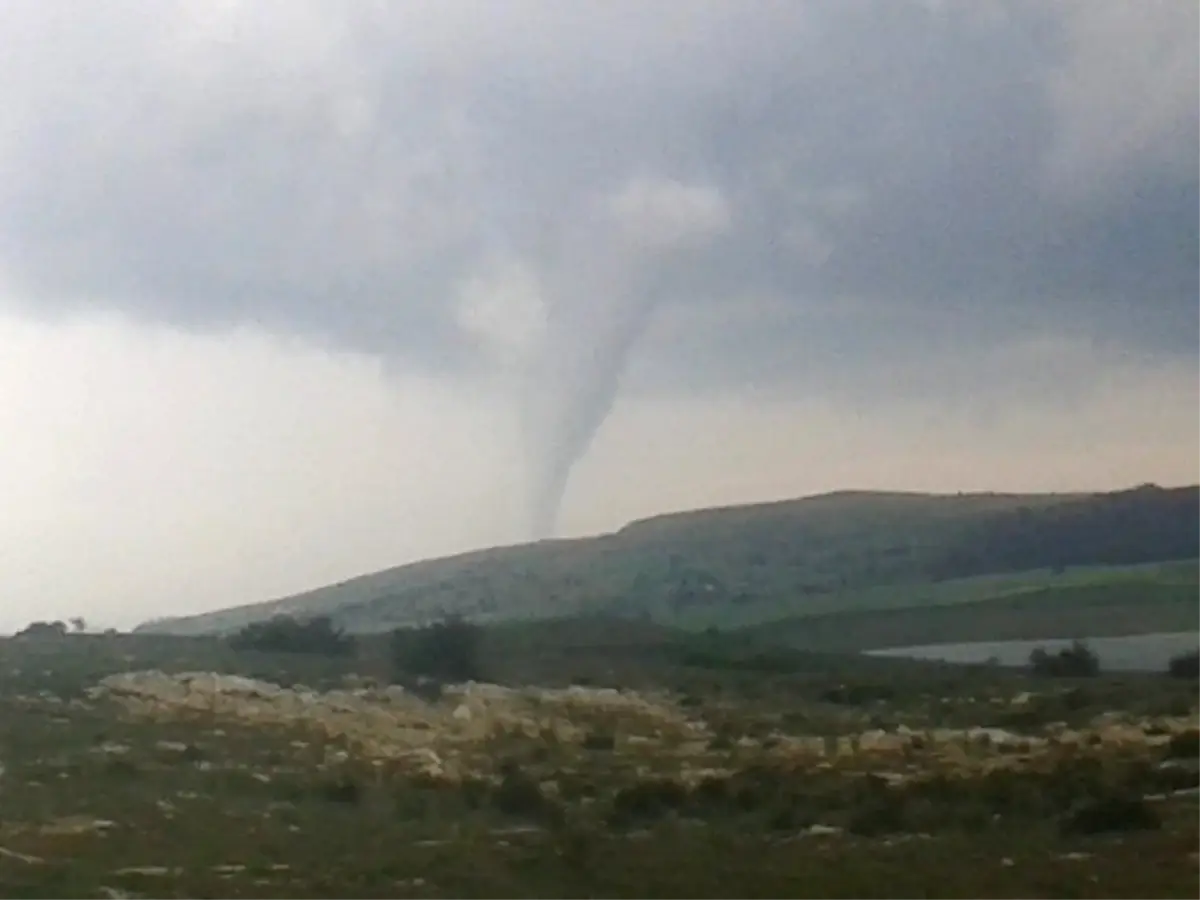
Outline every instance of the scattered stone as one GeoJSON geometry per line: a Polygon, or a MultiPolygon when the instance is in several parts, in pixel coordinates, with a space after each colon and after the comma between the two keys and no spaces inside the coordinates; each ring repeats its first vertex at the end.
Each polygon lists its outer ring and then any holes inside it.
{"type": "Polygon", "coordinates": [[[55,820],[40,827],[39,830],[41,834],[49,836],[64,836],[79,835],[91,833],[100,833],[116,827],[117,823],[111,820],[94,818],[87,816],[67,816],[55,820]]]}
{"type": "MultiPolygon", "coordinates": [[[[491,738],[512,735],[576,745],[588,753],[587,741],[599,728],[612,730],[617,739],[605,751],[629,757],[651,749],[677,757],[679,780],[693,786],[732,757],[762,754],[790,766],[858,769],[865,761],[871,769],[891,770],[894,783],[910,778],[918,755],[940,771],[961,773],[1027,765],[1040,756],[1052,756],[1067,748],[1100,746],[1129,749],[1157,746],[1200,724],[1197,714],[1140,721],[1122,714],[1099,715],[1087,729],[1075,731],[1055,722],[1039,735],[1021,735],[999,728],[937,728],[919,731],[903,725],[834,735],[787,735],[776,730],[765,740],[745,735],[732,744],[715,742],[711,727],[671,695],[574,686],[565,689],[513,688],[476,682],[443,686],[431,701],[396,686],[366,686],[320,693],[237,676],[197,671],[172,675],[155,670],[110,675],[89,691],[90,697],[118,702],[132,715],[157,720],[191,717],[197,710],[226,722],[310,730],[315,740],[293,739],[290,746],[298,750],[323,745],[322,769],[339,768],[353,756],[456,784],[468,777],[493,777],[496,761],[486,749],[491,738]]],[[[125,745],[106,744],[102,752],[127,753],[125,745]]],[[[1021,705],[1033,701],[1020,693],[1009,702],[1021,705]]],[[[161,742],[159,746],[181,752],[179,742],[161,742]]],[[[195,764],[203,771],[214,767],[202,759],[195,764]]],[[[253,777],[265,782],[270,776],[257,772],[253,777]]]]}
{"type": "Polygon", "coordinates": [[[0,846],[0,858],[10,859],[30,865],[37,865],[46,863],[43,858],[32,855],[22,853],[8,849],[0,846]]]}
{"type": "Polygon", "coordinates": [[[843,833],[843,829],[837,826],[833,826],[819,823],[815,823],[807,828],[804,833],[811,836],[828,836],[837,835],[843,833]]]}
{"type": "Polygon", "coordinates": [[[127,876],[132,875],[150,877],[164,877],[174,875],[178,875],[182,873],[182,869],[163,866],[132,866],[122,868],[115,870],[112,874],[120,876],[127,876]]]}
{"type": "Polygon", "coordinates": [[[102,896],[111,900],[130,900],[139,896],[133,893],[109,886],[101,885],[98,890],[102,896]]]}

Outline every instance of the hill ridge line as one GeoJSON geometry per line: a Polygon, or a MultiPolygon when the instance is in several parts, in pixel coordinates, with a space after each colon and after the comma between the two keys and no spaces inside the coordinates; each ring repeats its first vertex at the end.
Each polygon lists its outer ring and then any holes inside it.
{"type": "MultiPolygon", "coordinates": [[[[1178,521],[1180,500],[1190,493],[1200,496],[1200,486],[1164,487],[1146,484],[1110,492],[931,492],[861,489],[843,489],[796,498],[668,512],[631,521],[617,530],[586,537],[558,538],[480,548],[446,556],[415,560],[296,593],[208,612],[149,620],[136,631],[222,630],[278,614],[311,615],[353,610],[365,621],[378,614],[408,620],[447,606],[484,617],[512,615],[515,611],[497,595],[507,591],[521,608],[538,603],[528,595],[544,594],[553,609],[567,614],[637,593],[679,577],[674,560],[681,553],[687,557],[689,542],[705,548],[690,567],[704,569],[704,557],[715,551],[731,554],[725,573],[773,566],[810,567],[812,577],[790,573],[800,590],[819,590],[830,569],[851,563],[808,560],[821,542],[846,545],[829,553],[918,555],[1017,511],[1042,514],[1051,508],[1085,509],[1081,516],[1103,516],[1102,503],[1124,503],[1135,511],[1154,504],[1171,506],[1178,521]],[[952,534],[943,534],[948,520],[963,520],[952,534]]],[[[876,583],[913,581],[923,570],[916,563],[903,573],[884,557],[885,572],[865,575],[876,583]]],[[[972,549],[961,550],[952,565],[986,571],[986,561],[971,561],[972,549]]],[[[1019,536],[1005,534],[1004,539],[1022,544],[1019,536]]],[[[1132,555],[1155,555],[1143,547],[1132,555]]],[[[1026,527],[1008,522],[1008,531],[1026,527]]],[[[1023,544],[1012,552],[1029,552],[1023,544]]]]}

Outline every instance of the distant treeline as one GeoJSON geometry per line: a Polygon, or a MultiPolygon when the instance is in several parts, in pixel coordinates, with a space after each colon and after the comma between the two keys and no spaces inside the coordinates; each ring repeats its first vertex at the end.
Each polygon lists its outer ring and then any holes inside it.
{"type": "Polygon", "coordinates": [[[1200,543],[1200,494],[1196,487],[1169,489],[1145,487],[1134,490],[1101,495],[1041,508],[1022,507],[967,526],[962,537],[928,567],[930,576],[937,580],[1004,572],[1087,565],[1128,565],[1159,562],[1196,557],[1200,543]]]}
{"type": "MultiPolygon", "coordinates": [[[[480,628],[456,615],[422,628],[396,629],[390,635],[389,655],[396,676],[412,676],[463,681],[480,678],[479,649],[480,628]]],[[[359,640],[336,627],[329,615],[301,619],[278,614],[270,619],[250,624],[228,638],[230,646],[237,650],[273,653],[305,654],[336,657],[357,655],[359,640]]]]}

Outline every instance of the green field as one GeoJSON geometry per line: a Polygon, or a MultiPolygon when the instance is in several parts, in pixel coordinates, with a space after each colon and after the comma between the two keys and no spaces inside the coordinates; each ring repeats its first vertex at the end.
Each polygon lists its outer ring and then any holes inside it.
{"type": "MultiPolygon", "coordinates": [[[[801,615],[776,618],[746,630],[799,646],[843,650],[858,650],[921,644],[1116,636],[1165,632],[1200,631],[1200,567],[1194,562],[1131,567],[1100,567],[1060,573],[1042,572],[959,580],[912,589],[874,589],[842,597],[836,608],[814,604],[801,615]]],[[[728,627],[729,622],[718,619],[702,623],[728,627]]]]}

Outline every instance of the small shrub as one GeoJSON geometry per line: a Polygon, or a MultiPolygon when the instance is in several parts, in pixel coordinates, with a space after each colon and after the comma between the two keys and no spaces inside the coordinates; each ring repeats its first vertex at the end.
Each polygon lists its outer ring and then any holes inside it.
{"type": "Polygon", "coordinates": [[[1111,793],[1110,775],[1099,758],[1089,755],[1082,755],[1077,757],[1060,760],[1052,770],[1036,777],[1035,783],[1041,796],[1058,810],[1071,810],[1080,799],[1087,800],[1108,797],[1111,793]]]}
{"type": "Polygon", "coordinates": [[[688,798],[687,789],[680,783],[667,779],[657,779],[641,782],[621,789],[614,795],[610,823],[616,825],[656,819],[683,807],[688,798]]]}
{"type": "Polygon", "coordinates": [[[1173,735],[1166,748],[1166,757],[1172,759],[1200,759],[1200,730],[1191,729],[1173,735]]]}
{"type": "Polygon", "coordinates": [[[435,806],[433,791],[428,788],[412,784],[403,784],[395,789],[392,794],[393,806],[395,814],[400,820],[413,821],[422,820],[428,818],[435,806]]]}
{"type": "Polygon", "coordinates": [[[1191,713],[1193,706],[1193,697],[1185,696],[1177,696],[1169,699],[1165,704],[1163,710],[1166,715],[1176,717],[1186,717],[1191,713]]]}
{"type": "Polygon", "coordinates": [[[781,805],[769,814],[766,824],[767,828],[772,831],[793,831],[811,824],[810,818],[794,805],[781,805]]]}
{"type": "Polygon", "coordinates": [[[1063,693],[1060,699],[1062,709],[1068,712],[1078,712],[1094,705],[1096,701],[1091,691],[1085,688],[1076,686],[1063,693]]]}
{"type": "Polygon", "coordinates": [[[558,855],[569,869],[578,872],[585,871],[591,867],[595,853],[593,847],[596,842],[593,834],[584,828],[574,823],[564,823],[563,827],[556,829],[554,833],[555,848],[558,855]]]}
{"type": "Polygon", "coordinates": [[[728,730],[722,729],[715,734],[709,739],[708,746],[709,750],[718,752],[731,750],[735,743],[735,738],[728,730]]]}
{"type": "Polygon", "coordinates": [[[481,628],[459,616],[451,616],[428,627],[417,629],[397,629],[392,632],[390,650],[393,667],[398,677],[418,676],[462,682],[481,679],[480,648],[481,628]]]}
{"type": "Polygon", "coordinates": [[[1066,816],[1062,823],[1062,830],[1068,834],[1093,834],[1158,829],[1161,825],[1161,820],[1155,811],[1140,797],[1108,796],[1086,801],[1066,816]]]}
{"type": "Polygon", "coordinates": [[[731,792],[731,784],[729,778],[709,776],[703,779],[692,791],[691,804],[695,811],[705,815],[717,812],[726,812],[731,806],[734,799],[731,792]]]}
{"type": "MultiPolygon", "coordinates": [[[[1154,793],[1163,793],[1167,794],[1195,789],[1200,785],[1200,771],[1193,765],[1184,764],[1176,758],[1163,764],[1147,766],[1147,771],[1135,786],[1139,789],[1154,793]]],[[[1196,763],[1196,757],[1192,756],[1191,762],[1196,763]]]]}
{"type": "Polygon", "coordinates": [[[1064,648],[1053,654],[1040,647],[1033,650],[1028,661],[1035,674],[1053,677],[1090,677],[1099,674],[1100,669],[1099,658],[1086,644],[1080,641],[1074,641],[1070,647],[1064,648]]]}
{"type": "Polygon", "coordinates": [[[611,752],[615,750],[616,742],[616,736],[614,732],[607,730],[603,731],[590,732],[583,740],[583,749],[598,752],[611,752]]]}
{"type": "Polygon", "coordinates": [[[130,778],[142,776],[142,769],[136,764],[129,760],[121,758],[106,759],[103,765],[103,769],[106,774],[122,778],[130,778]]]}
{"type": "Polygon", "coordinates": [[[1169,676],[1182,679],[1200,679],[1200,651],[1191,651],[1193,652],[1178,655],[1173,657],[1169,660],[1167,671],[1169,676]]]}
{"type": "Polygon", "coordinates": [[[981,777],[971,785],[979,806],[991,814],[1003,817],[1024,816],[1038,816],[1044,813],[1047,805],[1052,800],[1051,792],[1042,790],[1038,783],[1025,774],[1004,769],[997,769],[981,777]]]}
{"type": "Polygon", "coordinates": [[[841,685],[825,690],[820,699],[833,704],[851,706],[862,706],[881,701],[888,701],[894,699],[895,693],[894,689],[885,685],[859,683],[861,684],[841,685]]]}
{"type": "Polygon", "coordinates": [[[496,809],[505,815],[524,818],[539,818],[546,812],[547,800],[534,780],[512,764],[506,764],[502,769],[502,777],[500,783],[492,793],[492,802],[496,809]]]}
{"type": "Polygon", "coordinates": [[[491,787],[486,781],[478,778],[469,778],[462,781],[459,789],[463,802],[469,810],[478,810],[485,806],[492,794],[491,787]]]}
{"type": "Polygon", "coordinates": [[[597,786],[590,780],[580,773],[560,772],[558,777],[560,795],[564,800],[573,802],[580,801],[586,798],[595,798],[599,792],[597,786]]]}
{"type": "Polygon", "coordinates": [[[850,833],[861,836],[876,836],[901,832],[908,828],[907,798],[900,794],[879,793],[853,810],[846,827],[850,833]]]}
{"type": "Polygon", "coordinates": [[[35,621],[22,630],[16,633],[15,638],[53,639],[64,637],[68,634],[67,625],[61,621],[48,622],[44,621],[35,621]]]}
{"type": "Polygon", "coordinates": [[[321,783],[317,789],[318,796],[329,802],[350,805],[357,805],[362,800],[362,792],[359,784],[350,778],[339,777],[321,783]]]}
{"type": "Polygon", "coordinates": [[[178,745],[169,742],[158,745],[157,755],[165,761],[185,763],[196,763],[207,758],[207,754],[199,747],[191,743],[178,745]]]}

